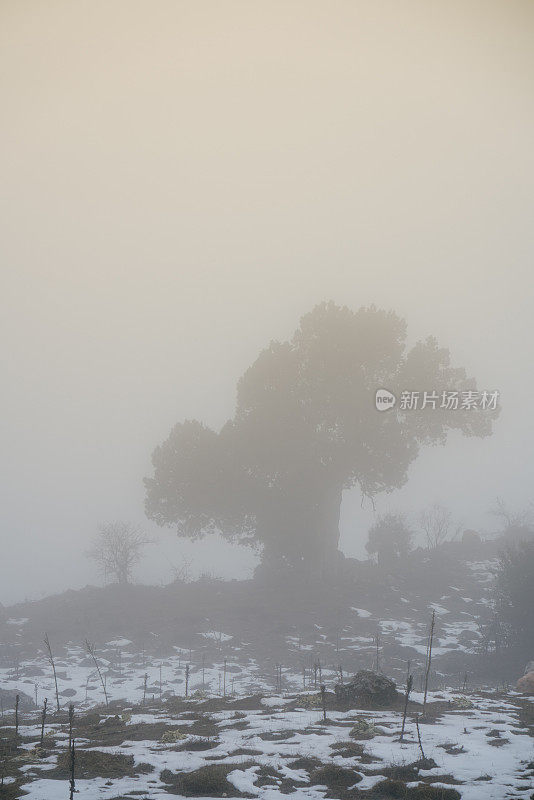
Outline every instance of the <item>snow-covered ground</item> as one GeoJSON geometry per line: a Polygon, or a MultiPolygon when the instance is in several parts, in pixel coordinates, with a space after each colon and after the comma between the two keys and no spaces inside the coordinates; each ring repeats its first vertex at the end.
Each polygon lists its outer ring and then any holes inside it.
{"type": "MultiPolygon", "coordinates": [[[[160,778],[162,771],[189,772],[211,764],[230,764],[227,780],[240,791],[269,800],[284,797],[279,784],[288,779],[296,782],[295,797],[324,798],[327,788],[310,780],[309,770],[293,765],[297,759],[317,759],[322,763],[356,770],[359,790],[368,790],[387,777],[390,767],[413,764],[421,758],[414,717],[409,717],[404,742],[398,741],[402,715],[397,711],[328,711],[327,721],[323,721],[321,709],[309,708],[309,696],[272,695],[264,698],[256,709],[212,711],[197,715],[215,728],[213,734],[205,739],[210,749],[195,749],[203,738],[187,732],[192,723],[191,710],[177,714],[164,707],[124,716],[123,742],[108,747],[81,740],[79,747],[132,757],[136,765],[150,763],[153,771],[131,777],[81,779],[77,781],[78,796],[89,800],[134,797],[164,798],[169,796],[166,785],[160,778]],[[140,741],[128,740],[128,730],[140,724],[153,724],[158,722],[181,728],[179,749],[176,743],[150,739],[140,741]],[[376,736],[362,741],[351,738],[351,728],[363,718],[376,725],[376,736]],[[262,767],[270,768],[274,777],[269,785],[255,785],[262,767]],[[343,748],[351,744],[360,745],[360,754],[347,755],[343,748]]],[[[421,780],[456,789],[464,800],[503,800],[508,797],[529,799],[534,789],[526,765],[534,759],[534,740],[519,722],[513,694],[507,698],[474,693],[468,696],[470,708],[453,693],[441,692],[430,696],[430,702],[440,702],[448,706],[435,720],[419,723],[425,758],[435,760],[436,767],[420,770],[417,780],[407,782],[408,787],[417,785],[421,780]]],[[[57,800],[65,795],[66,782],[46,776],[57,760],[52,756],[41,760],[31,759],[26,770],[31,782],[24,785],[28,800],[57,800]]],[[[47,736],[54,739],[59,750],[66,747],[66,728],[52,721],[47,727],[47,736]]],[[[39,737],[38,716],[27,716],[19,732],[24,738],[39,737]]],[[[99,725],[105,724],[104,714],[99,725]]]]}
{"type": "MultiPolygon", "coordinates": [[[[375,664],[377,641],[381,652],[390,647],[389,664],[401,684],[409,661],[419,689],[422,664],[427,652],[430,614],[435,610],[436,624],[433,651],[436,660],[451,653],[474,653],[479,635],[477,607],[487,604],[494,562],[489,560],[468,564],[481,589],[471,597],[460,583],[424,607],[406,593],[386,613],[360,599],[340,626],[313,625],[302,634],[283,631],[284,665],[269,657],[236,629],[223,631],[208,622],[194,637],[157,649],[158,633],[149,634],[146,651],[130,638],[134,635],[118,625],[109,640],[96,643],[97,666],[80,641],[58,647],[55,660],[60,706],[65,709],[73,702],[77,719],[97,708],[101,718],[97,729],[78,739],[78,748],[132,757],[135,765],[149,764],[152,769],[117,777],[78,778],[78,796],[92,800],[169,797],[169,785],[160,775],[166,769],[173,775],[217,764],[230,766],[226,779],[236,792],[271,800],[282,797],[290,790],[296,798],[324,798],[332,789],[313,778],[309,760],[354,770],[358,792],[366,792],[391,775],[391,769],[416,763],[422,756],[415,723],[416,706],[411,710],[403,743],[399,741],[400,711],[329,710],[326,723],[316,700],[319,682],[331,690],[341,677],[375,664]],[[375,735],[368,739],[351,738],[351,729],[362,717],[376,726],[375,735]],[[96,734],[107,722],[121,726],[121,737],[111,745],[96,734]],[[165,728],[180,732],[175,741],[161,738],[165,728]],[[147,738],[140,737],[139,726],[147,726],[147,738]],[[262,696],[251,703],[243,700],[252,695],[262,696]],[[184,711],[186,680],[189,707],[184,711]],[[210,733],[196,728],[199,719],[210,733]]],[[[433,687],[442,685],[442,691],[430,691],[429,702],[436,712],[419,723],[425,757],[437,763],[432,769],[416,769],[413,780],[405,779],[408,788],[422,781],[455,789],[464,800],[530,799],[534,791],[534,739],[520,712],[518,695],[488,690],[457,694],[464,675],[456,676],[455,691],[444,689],[448,678],[434,672],[433,687]]],[[[47,739],[52,743],[42,754],[34,750],[40,736],[39,712],[21,708],[20,749],[28,754],[16,762],[28,781],[22,786],[29,800],[54,800],[68,796],[65,778],[51,777],[61,754],[66,752],[67,733],[64,718],[57,722],[54,675],[42,644],[27,644],[28,618],[15,614],[5,621],[10,638],[0,668],[0,688],[10,693],[23,692],[39,706],[48,698],[47,739]]],[[[0,738],[11,735],[12,710],[4,712],[0,738]]],[[[13,788],[13,776],[7,772],[3,786],[13,788]]],[[[420,704],[423,696],[413,691],[412,699],[420,704]]]]}

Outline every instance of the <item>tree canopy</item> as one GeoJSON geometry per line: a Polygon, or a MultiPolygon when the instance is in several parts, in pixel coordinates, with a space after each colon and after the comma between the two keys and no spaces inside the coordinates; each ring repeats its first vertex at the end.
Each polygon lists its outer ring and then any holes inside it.
{"type": "Polygon", "coordinates": [[[431,337],[407,349],[405,322],[393,312],[366,306],[355,312],[330,302],[318,305],[301,319],[300,325],[289,342],[272,342],[238,381],[236,413],[217,433],[194,419],[176,424],[169,436],[153,453],[154,476],[146,479],[146,514],[158,524],[175,526],[181,536],[198,537],[215,528],[230,539],[263,547],[263,561],[294,566],[326,565],[337,554],[342,491],[357,486],[369,497],[401,487],[406,481],[410,464],[415,460],[422,444],[444,444],[451,429],[469,436],[489,436],[496,412],[467,409],[428,408],[411,411],[398,406],[386,412],[376,411],[375,391],[383,386],[398,396],[402,390],[475,391],[476,383],[460,368],[451,366],[449,353],[431,337]]]}

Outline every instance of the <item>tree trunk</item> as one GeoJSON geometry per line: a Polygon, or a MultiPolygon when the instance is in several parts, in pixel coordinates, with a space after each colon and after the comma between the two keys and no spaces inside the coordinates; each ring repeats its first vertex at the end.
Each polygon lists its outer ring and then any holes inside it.
{"type": "Polygon", "coordinates": [[[267,571],[284,571],[289,570],[311,577],[326,579],[337,576],[342,556],[339,551],[339,523],[342,494],[339,488],[322,492],[320,497],[309,495],[296,501],[278,504],[274,513],[269,514],[269,519],[261,522],[258,531],[258,537],[264,545],[262,560],[262,568],[267,571]]]}

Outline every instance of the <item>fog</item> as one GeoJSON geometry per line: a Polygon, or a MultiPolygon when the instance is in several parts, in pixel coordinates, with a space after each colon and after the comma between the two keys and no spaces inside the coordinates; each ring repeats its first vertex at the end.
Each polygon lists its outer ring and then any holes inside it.
{"type": "Polygon", "coordinates": [[[516,509],[532,502],[532,370],[534,118],[534,8],[530,2],[199,2],[4,2],[0,10],[2,333],[2,501],[0,602],[6,604],[102,580],[84,554],[100,523],[123,518],[142,525],[157,541],[136,573],[137,581],[166,583],[186,560],[193,574],[249,577],[257,561],[251,552],[212,537],[193,544],[145,520],[143,477],[151,473],[150,455],[178,420],[196,418],[218,429],[234,412],[236,381],[270,340],[290,338],[301,316],[324,299],[356,309],[373,303],[406,318],[411,343],[432,333],[484,388],[500,391],[502,413],[488,439],[451,437],[446,447],[429,448],[415,461],[405,488],[376,500],[376,511],[354,490],[343,497],[341,546],[345,554],[363,558],[367,532],[376,512],[400,509],[413,514],[432,501],[448,506],[461,526],[491,533],[496,523],[487,512],[498,495],[516,509]]]}

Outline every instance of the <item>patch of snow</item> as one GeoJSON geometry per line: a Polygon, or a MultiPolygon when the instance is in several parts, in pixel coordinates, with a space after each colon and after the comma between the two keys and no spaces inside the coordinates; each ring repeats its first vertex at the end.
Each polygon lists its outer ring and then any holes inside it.
{"type": "Polygon", "coordinates": [[[372,613],[364,609],[359,608],[351,607],[351,610],[357,613],[359,617],[366,618],[372,617],[372,613]]]}

